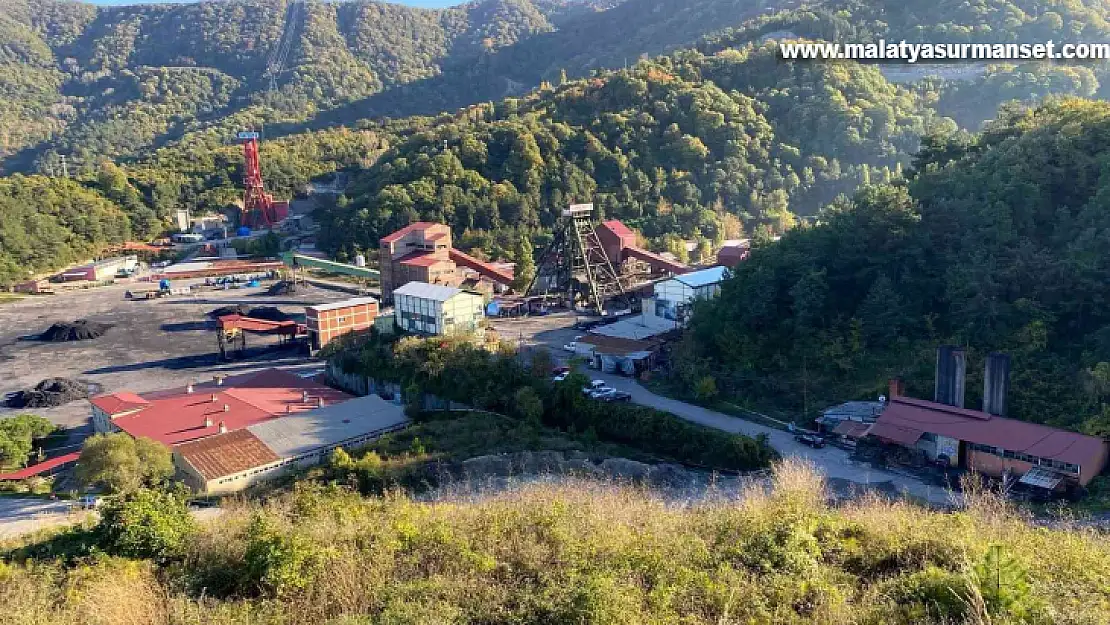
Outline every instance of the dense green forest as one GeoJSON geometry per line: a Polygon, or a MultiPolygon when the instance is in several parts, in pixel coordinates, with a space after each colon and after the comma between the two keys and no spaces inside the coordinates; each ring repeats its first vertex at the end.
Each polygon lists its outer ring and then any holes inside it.
{"type": "Polygon", "coordinates": [[[1068,99],[1031,110],[1012,110],[977,136],[959,132],[927,139],[906,182],[864,188],[850,201],[838,202],[821,213],[818,227],[790,232],[776,244],[758,248],[724,286],[721,297],[696,311],[689,339],[678,351],[676,374],[689,382],[711,374],[725,393],[756,403],[771,399],[792,410],[857,397],[875,397],[884,390],[888,376],[902,375],[915,395],[930,397],[935,347],[943,342],[968,346],[970,353],[968,403],[976,407],[982,387],[982,359],[988,351],[1006,351],[1014,358],[1009,412],[1019,418],[1062,425],[1100,434],[1110,434],[1110,319],[1105,304],[1110,295],[1108,184],[1110,104],[1068,99]]]}
{"type": "Polygon", "coordinates": [[[417,218],[450,222],[458,233],[550,228],[566,204],[593,200],[607,217],[623,218],[654,240],[669,235],[717,241],[736,236],[741,227],[778,234],[793,226],[795,213],[812,216],[822,205],[868,181],[889,181],[908,162],[922,134],[932,127],[955,130],[955,123],[937,116],[915,92],[888,83],[877,69],[854,64],[812,64],[794,67],[780,63],[771,44],[704,56],[691,51],[640,63],[634,68],[544,87],[525,97],[465,109],[457,115],[432,121],[391,150],[352,184],[349,202],[327,213],[320,243],[326,250],[350,252],[375,247],[379,237],[417,218]]]}
{"type": "MultiPolygon", "coordinates": [[[[437,11],[359,0],[335,3],[313,0],[296,9],[285,0],[244,0],[106,8],[62,0],[9,0],[0,7],[0,168],[74,178],[72,204],[93,198],[128,218],[107,230],[69,232],[58,254],[11,245],[0,250],[4,266],[49,269],[31,257],[56,258],[55,266],[94,253],[120,236],[151,237],[164,231],[175,208],[233,211],[240,182],[235,132],[248,127],[264,130],[263,167],[268,186],[283,198],[296,194],[314,177],[346,169],[353,186],[323,214],[322,247],[342,255],[373,246],[381,234],[416,217],[448,220],[464,244],[498,256],[516,245],[522,231],[540,237],[567,201],[594,201],[606,215],[628,220],[658,249],[685,249],[678,239],[706,240],[779,234],[861,184],[890,182],[908,165],[923,135],[978,128],[1011,100],[1027,102],[1055,95],[1101,97],[1107,89],[1102,65],[997,65],[935,78],[909,75],[881,65],[780,63],[766,35],[861,39],[876,37],[991,39],[1044,38],[1094,40],[1106,37],[1107,2],[941,1],[927,4],[836,0],[804,6],[760,0],[488,0],[437,11]],[[286,56],[271,90],[270,61],[286,56]],[[278,54],[286,30],[288,55],[278,54]]],[[[9,225],[9,237],[34,242],[37,237],[9,225]]],[[[1,273],[5,283],[25,274],[1,273]]]]}

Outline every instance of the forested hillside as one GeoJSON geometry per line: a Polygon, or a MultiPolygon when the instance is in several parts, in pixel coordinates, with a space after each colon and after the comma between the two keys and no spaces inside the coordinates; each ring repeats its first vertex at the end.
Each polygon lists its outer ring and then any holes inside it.
{"type": "Polygon", "coordinates": [[[197,130],[217,129],[227,138],[244,122],[316,125],[378,117],[430,113],[525,92],[566,70],[572,75],[694,42],[707,33],[756,14],[763,0],[712,0],[691,4],[669,0],[595,0],[480,0],[449,9],[429,10],[373,1],[210,0],[196,3],[97,8],[67,0],[9,0],[0,9],[0,163],[5,171],[50,170],[64,154],[75,167],[95,168],[97,158],[131,157],[197,130]]]}
{"type": "Polygon", "coordinates": [[[606,217],[622,218],[656,240],[668,235],[717,241],[738,236],[741,228],[776,235],[794,226],[794,214],[811,215],[841,193],[851,193],[862,181],[888,182],[910,158],[928,127],[954,129],[954,123],[937,117],[914,92],[888,83],[876,69],[853,64],[815,64],[793,67],[779,63],[774,46],[764,45],[707,56],[689,52],[641,63],[634,68],[544,88],[526,97],[473,107],[447,119],[435,119],[388,153],[353,184],[349,203],[328,213],[321,243],[327,250],[350,253],[373,248],[380,236],[417,218],[444,221],[460,232],[537,231],[551,226],[567,203],[594,201],[606,217]]]}
{"type": "Polygon", "coordinates": [[[918,396],[931,396],[934,347],[945,342],[969,347],[968,403],[977,407],[982,387],[982,355],[996,349],[1014,356],[1010,411],[1017,417],[1110,434],[1110,319],[1105,304],[1110,295],[1106,249],[1110,246],[1109,182],[1105,174],[1110,163],[1110,105],[1071,99],[1034,110],[1013,111],[978,135],[955,134],[928,139],[906,184],[872,186],[823,212],[819,227],[789,233],[778,244],[759,248],[724,287],[721,298],[696,311],[692,335],[680,354],[679,376],[689,381],[711,374],[726,393],[751,401],[772,398],[796,411],[807,397],[811,405],[882,393],[888,376],[903,375],[918,396]]]}

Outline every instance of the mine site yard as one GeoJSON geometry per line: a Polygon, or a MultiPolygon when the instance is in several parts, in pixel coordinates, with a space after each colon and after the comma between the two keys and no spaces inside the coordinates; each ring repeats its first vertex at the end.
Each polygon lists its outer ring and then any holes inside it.
{"type": "MultiPolygon", "coordinates": [[[[267,295],[271,282],[264,282],[260,288],[213,290],[155,300],[126,300],[127,284],[44,296],[29,297],[0,305],[0,399],[36,385],[46,378],[68,378],[87,383],[92,394],[129,390],[139,393],[182,386],[220,374],[245,373],[269,367],[308,371],[318,370],[321,365],[296,348],[279,348],[279,337],[256,335],[248,336],[246,358],[226,362],[219,357],[215,322],[208,317],[210,311],[224,306],[274,307],[303,323],[306,305],[335,302],[349,298],[350,294],[299,284],[294,295],[267,295]],[[81,319],[111,326],[100,337],[90,340],[51,342],[36,339],[56,322],[71,322],[81,319]]],[[[0,417],[24,413],[38,414],[65,428],[82,428],[89,423],[90,409],[87,401],[79,400],[55,408],[10,408],[0,403],[0,417]]]]}

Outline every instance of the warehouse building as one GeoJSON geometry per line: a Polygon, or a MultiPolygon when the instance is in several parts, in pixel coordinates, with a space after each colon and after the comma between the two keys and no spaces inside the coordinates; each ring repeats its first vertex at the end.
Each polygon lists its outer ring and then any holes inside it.
{"type": "Polygon", "coordinates": [[[240,491],[259,482],[281,476],[287,472],[312,466],[326,461],[336,448],[356,449],[386,434],[406,427],[408,423],[403,407],[373,394],[367,396],[313,410],[265,421],[235,432],[228,432],[178,446],[174,450],[174,461],[178,477],[198,494],[223,495],[240,491]]]}
{"type": "Polygon", "coordinates": [[[984,410],[975,410],[964,408],[964,354],[961,348],[943,347],[938,350],[936,402],[904,397],[899,380],[892,380],[887,405],[866,434],[879,440],[918,451],[932,462],[964,468],[997,478],[1009,475],[1018,478],[1018,483],[1049,490],[1060,490],[1075,486],[1084,486],[1105,469],[1110,453],[1107,442],[1097,437],[1005,417],[1005,397],[1009,382],[1009,358],[1001,353],[988,355],[984,385],[984,410]]]}
{"type": "Polygon", "coordinates": [[[688,318],[693,302],[699,299],[710,299],[720,294],[720,284],[728,277],[728,267],[718,266],[676,276],[655,284],[653,296],[643,301],[643,310],[645,316],[684,325],[688,318]]]}
{"type": "Polygon", "coordinates": [[[373,327],[378,314],[378,301],[370,297],[363,297],[327,304],[306,307],[306,324],[311,350],[320,350],[334,339],[347,333],[367,330],[373,327]]]}
{"type": "Polygon", "coordinates": [[[447,335],[479,331],[484,317],[484,299],[479,295],[456,288],[416,282],[410,282],[394,291],[394,313],[397,326],[408,332],[431,335],[447,335]]]}
{"type": "Polygon", "coordinates": [[[138,257],[133,255],[106,259],[64,271],[55,277],[58,281],[65,282],[79,281],[96,282],[108,281],[120,276],[133,274],[138,268],[139,264],[138,257]]]}
{"type": "Polygon", "coordinates": [[[314,381],[283,370],[268,369],[262,371],[230,377],[214,377],[211,381],[189,385],[183,388],[140,394],[125,391],[97,396],[91,399],[93,426],[97,433],[125,432],[134,437],[145,437],[172,446],[226,432],[232,432],[269,420],[351,400],[352,396],[314,381]]]}

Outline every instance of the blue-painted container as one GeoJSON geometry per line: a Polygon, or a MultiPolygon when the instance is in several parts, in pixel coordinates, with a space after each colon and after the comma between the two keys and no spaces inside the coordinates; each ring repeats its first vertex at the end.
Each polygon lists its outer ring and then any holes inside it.
{"type": "Polygon", "coordinates": [[[236,235],[240,237],[250,236],[251,232],[250,227],[242,226],[237,229],[236,235]]]}

